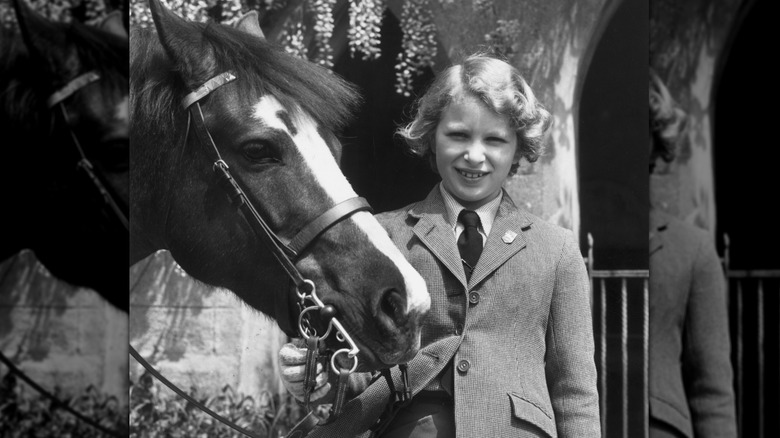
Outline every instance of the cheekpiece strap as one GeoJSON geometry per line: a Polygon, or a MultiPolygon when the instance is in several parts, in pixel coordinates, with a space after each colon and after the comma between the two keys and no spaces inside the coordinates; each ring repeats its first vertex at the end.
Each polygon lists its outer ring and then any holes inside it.
{"type": "Polygon", "coordinates": [[[63,87],[52,94],[47,100],[47,106],[50,108],[56,105],[64,100],[75,92],[87,85],[100,79],[100,75],[95,71],[90,71],[74,78],[63,87]]]}
{"type": "Polygon", "coordinates": [[[303,384],[304,388],[304,407],[306,410],[310,410],[310,398],[312,393],[316,387],[317,367],[317,361],[319,357],[320,344],[321,340],[318,336],[314,335],[307,340],[306,356],[304,370],[304,380],[303,384]]]}
{"type": "Polygon", "coordinates": [[[197,89],[186,96],[182,99],[182,105],[184,109],[188,109],[191,105],[205,97],[213,91],[218,88],[236,79],[236,76],[231,72],[224,72],[210,79],[197,89]]]}

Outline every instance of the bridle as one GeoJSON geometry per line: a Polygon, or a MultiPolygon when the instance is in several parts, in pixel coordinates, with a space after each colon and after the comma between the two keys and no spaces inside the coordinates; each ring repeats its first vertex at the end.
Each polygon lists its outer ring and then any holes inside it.
{"type": "MultiPolygon", "coordinates": [[[[47,107],[51,109],[58,105],[79,156],[77,167],[85,171],[91,181],[100,194],[104,202],[127,230],[128,226],[127,218],[95,172],[80,143],[72,128],[64,101],[73,94],[88,85],[99,80],[101,75],[93,70],[78,76],[56,91],[47,99],[47,107]]],[[[65,410],[83,422],[110,436],[120,437],[119,432],[107,428],[95,421],[75,410],[70,406],[42,387],[28,376],[0,351],[0,361],[8,368],[10,373],[19,377],[34,389],[53,402],[54,406],[65,410]]]]}
{"type": "MultiPolygon", "coordinates": [[[[286,319],[282,316],[292,316],[288,298],[276,300],[276,320],[282,330],[290,337],[302,337],[309,345],[321,350],[327,337],[333,335],[338,342],[348,346],[335,351],[330,358],[330,367],[337,374],[344,377],[357,369],[359,348],[336,316],[337,311],[333,306],[327,305],[318,297],[314,283],[302,275],[294,263],[305,249],[330,227],[360,211],[373,211],[363,197],[354,197],[334,205],[305,226],[286,244],[277,236],[256,209],[238,182],[233,176],[228,165],[223,159],[205,123],[200,101],[218,88],[235,80],[236,76],[231,72],[224,72],[208,80],[201,86],[183,98],[182,106],[188,113],[185,146],[191,126],[200,142],[214,157],[212,169],[232,202],[244,215],[268,248],[291,282],[293,287],[297,304],[297,318],[286,319]],[[344,355],[353,362],[350,368],[340,368],[336,361],[337,355],[344,355]],[[320,323],[328,325],[323,334],[318,333],[313,319],[316,315],[320,323]],[[293,330],[293,322],[297,319],[297,330],[293,330]]],[[[147,370],[173,390],[208,414],[236,430],[250,437],[254,435],[214,413],[181,391],[151,367],[131,345],[130,352],[147,370]]],[[[299,425],[315,426],[310,413],[299,425]]],[[[306,375],[314,374],[315,366],[311,370],[307,363],[306,375]]]]}
{"type": "MultiPolygon", "coordinates": [[[[359,349],[335,315],[335,309],[324,304],[318,297],[314,283],[304,277],[296,267],[293,260],[298,258],[304,249],[329,228],[359,211],[372,211],[365,198],[354,197],[337,204],[321,214],[302,229],[286,244],[276,235],[251,202],[245,192],[231,173],[229,167],[222,157],[207,128],[199,101],[216,89],[236,79],[232,72],[226,72],[212,78],[182,100],[182,105],[188,112],[188,127],[192,126],[200,142],[213,152],[215,160],[212,167],[232,201],[246,216],[292,283],[297,295],[300,313],[297,333],[307,339],[315,333],[308,312],[320,311],[329,319],[327,331],[320,337],[325,338],[334,328],[340,341],[346,342],[351,347],[339,350],[333,356],[344,353],[353,360],[352,370],[356,369],[359,349]]],[[[292,334],[290,322],[282,320],[278,322],[286,334],[292,334]]],[[[280,315],[290,315],[289,311],[280,315]]]]}
{"type": "Polygon", "coordinates": [[[51,109],[55,106],[58,106],[68,129],[70,137],[79,157],[77,167],[85,172],[89,179],[100,195],[105,205],[109,207],[114,216],[122,225],[127,231],[129,228],[128,219],[114,198],[101,181],[95,171],[94,167],[86,155],[82,146],[73,130],[64,101],[73,94],[88,85],[99,80],[100,76],[97,72],[93,70],[78,76],[69,82],[63,87],[53,93],[47,100],[47,107],[51,109]]]}

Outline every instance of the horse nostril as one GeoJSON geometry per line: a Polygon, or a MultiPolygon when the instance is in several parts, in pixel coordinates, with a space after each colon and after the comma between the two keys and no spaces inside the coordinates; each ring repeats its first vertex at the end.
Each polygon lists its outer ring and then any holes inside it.
{"type": "Polygon", "coordinates": [[[383,296],[380,302],[380,311],[388,315],[393,322],[397,323],[404,314],[405,301],[403,296],[395,289],[389,289],[383,296]]]}

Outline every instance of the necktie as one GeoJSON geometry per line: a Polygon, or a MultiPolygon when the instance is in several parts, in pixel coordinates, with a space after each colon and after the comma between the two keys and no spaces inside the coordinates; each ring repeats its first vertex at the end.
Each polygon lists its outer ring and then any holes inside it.
{"type": "Polygon", "coordinates": [[[472,273],[482,252],[483,246],[483,240],[478,228],[480,222],[479,217],[475,211],[465,209],[460,212],[458,220],[464,225],[464,229],[459,237],[457,242],[467,279],[470,279],[472,273]]]}

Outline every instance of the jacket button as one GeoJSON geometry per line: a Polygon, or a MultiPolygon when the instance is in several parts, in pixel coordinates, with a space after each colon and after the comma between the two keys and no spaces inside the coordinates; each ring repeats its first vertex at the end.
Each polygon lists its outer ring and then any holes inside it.
{"type": "Polygon", "coordinates": [[[457,323],[454,330],[454,334],[457,336],[459,336],[462,334],[463,330],[463,324],[459,323],[457,323]]]}
{"type": "Polygon", "coordinates": [[[473,305],[478,303],[480,300],[480,296],[478,292],[470,292],[469,295],[469,303],[473,305]]]}
{"type": "Polygon", "coordinates": [[[466,360],[462,360],[458,363],[457,368],[461,373],[467,373],[470,367],[470,363],[466,360]]]}

